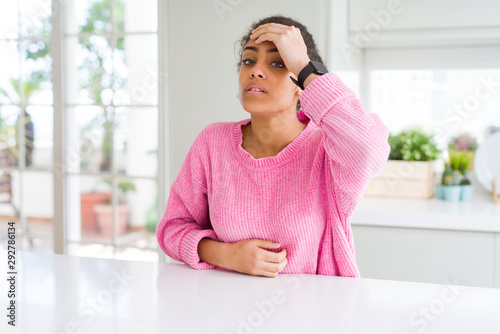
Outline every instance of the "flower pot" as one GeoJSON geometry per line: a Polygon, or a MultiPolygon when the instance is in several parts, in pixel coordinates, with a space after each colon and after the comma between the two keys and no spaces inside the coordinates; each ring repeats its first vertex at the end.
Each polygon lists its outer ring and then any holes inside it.
{"type": "MultiPolygon", "coordinates": [[[[112,227],[112,216],[113,214],[112,205],[99,204],[94,207],[95,214],[97,214],[97,218],[98,224],[101,234],[106,237],[111,237],[113,228],[112,227]]],[[[117,208],[117,236],[123,236],[126,232],[129,214],[129,206],[126,204],[118,204],[116,208],[117,208]]]]}
{"type": "Polygon", "coordinates": [[[81,193],[81,227],[82,231],[97,231],[99,227],[98,228],[97,216],[94,210],[94,206],[112,198],[110,193],[81,193]]]}
{"type": "Polygon", "coordinates": [[[473,185],[461,185],[461,193],[460,200],[463,201],[470,201],[472,197],[473,191],[473,185]]]}
{"type": "Polygon", "coordinates": [[[436,187],[436,197],[439,199],[444,199],[444,195],[443,188],[446,187],[440,184],[437,184],[436,187]]]}
{"type": "Polygon", "coordinates": [[[457,185],[451,185],[449,186],[443,186],[443,196],[444,200],[451,201],[459,201],[461,196],[461,186],[457,185]]]}
{"type": "Polygon", "coordinates": [[[364,194],[365,196],[378,197],[428,199],[434,197],[435,161],[410,161],[388,160],[378,175],[371,180],[368,184],[364,194]]]}

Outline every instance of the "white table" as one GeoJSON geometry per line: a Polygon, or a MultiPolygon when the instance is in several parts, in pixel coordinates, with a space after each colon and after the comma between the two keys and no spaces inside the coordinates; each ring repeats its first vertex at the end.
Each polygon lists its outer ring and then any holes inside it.
{"type": "Polygon", "coordinates": [[[2,251],[1,256],[0,298],[2,310],[0,333],[121,333],[371,333],[397,334],[410,333],[500,333],[500,290],[458,286],[311,275],[280,275],[276,278],[256,277],[218,270],[194,270],[185,265],[85,258],[57,255],[22,252],[18,253],[17,326],[15,330],[6,324],[5,307],[7,303],[6,268],[6,252],[2,251]]]}

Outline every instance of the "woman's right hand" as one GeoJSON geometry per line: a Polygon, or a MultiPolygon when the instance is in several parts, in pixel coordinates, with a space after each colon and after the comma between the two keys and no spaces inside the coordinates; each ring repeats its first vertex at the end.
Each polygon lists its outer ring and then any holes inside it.
{"type": "Polygon", "coordinates": [[[278,249],[281,245],[268,240],[251,239],[247,240],[244,240],[229,244],[231,248],[229,262],[230,269],[243,273],[255,276],[276,277],[283,269],[287,265],[286,248],[277,253],[266,250],[269,249],[278,249]]]}

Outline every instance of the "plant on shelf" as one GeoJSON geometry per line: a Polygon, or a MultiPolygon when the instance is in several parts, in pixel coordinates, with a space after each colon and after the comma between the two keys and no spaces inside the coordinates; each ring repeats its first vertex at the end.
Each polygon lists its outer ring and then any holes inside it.
{"type": "Polygon", "coordinates": [[[457,185],[460,183],[457,183],[453,180],[455,180],[454,175],[455,174],[453,169],[450,163],[446,163],[445,165],[445,169],[442,176],[441,183],[442,185],[449,186],[457,185]]]}
{"type": "Polygon", "coordinates": [[[474,151],[477,149],[478,145],[476,138],[471,136],[467,133],[463,133],[453,138],[449,141],[448,148],[451,150],[463,151],[466,150],[474,151]]]}
{"type": "Polygon", "coordinates": [[[375,178],[370,181],[365,192],[365,196],[428,199],[434,197],[434,176],[435,162],[441,154],[441,150],[437,146],[434,140],[434,134],[428,134],[417,128],[403,130],[397,134],[390,134],[388,140],[390,148],[389,160],[375,178]]]}
{"type": "MultiPolygon", "coordinates": [[[[117,213],[117,235],[120,236],[125,234],[128,222],[130,209],[126,201],[126,193],[132,191],[136,191],[135,185],[129,181],[119,180],[117,185],[119,190],[118,199],[118,203],[116,207],[117,213]]],[[[112,217],[113,211],[111,203],[111,198],[93,207],[97,217],[98,224],[102,235],[109,237],[112,235],[112,217]]],[[[113,185],[111,179],[105,179],[104,182],[111,186],[113,185]]]]}
{"type": "Polygon", "coordinates": [[[428,135],[417,129],[412,129],[403,131],[396,135],[389,135],[389,143],[391,147],[391,151],[389,157],[390,160],[419,161],[433,161],[437,159],[441,153],[441,149],[438,149],[432,135],[428,135]]]}
{"type": "Polygon", "coordinates": [[[470,200],[472,196],[473,187],[467,176],[467,172],[471,157],[463,153],[454,153],[449,155],[449,162],[445,164],[445,169],[442,175],[441,184],[437,186],[437,198],[452,201],[460,201],[458,200],[466,201],[470,200]]]}
{"type": "Polygon", "coordinates": [[[476,138],[471,136],[467,133],[463,133],[450,139],[448,146],[448,149],[450,156],[456,153],[462,153],[469,157],[469,161],[466,167],[468,171],[473,169],[473,162],[474,154],[478,146],[476,138]]]}

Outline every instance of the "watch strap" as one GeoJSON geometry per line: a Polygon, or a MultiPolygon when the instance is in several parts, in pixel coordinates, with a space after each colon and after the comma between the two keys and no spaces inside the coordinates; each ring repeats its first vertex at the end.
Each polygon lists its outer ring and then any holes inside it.
{"type": "Polygon", "coordinates": [[[304,87],[304,83],[308,76],[313,73],[321,75],[326,73],[328,72],[324,66],[324,65],[319,62],[314,61],[310,61],[300,72],[298,76],[298,80],[296,80],[291,76],[290,75],[290,79],[298,86],[303,90],[305,89],[304,87]]]}

